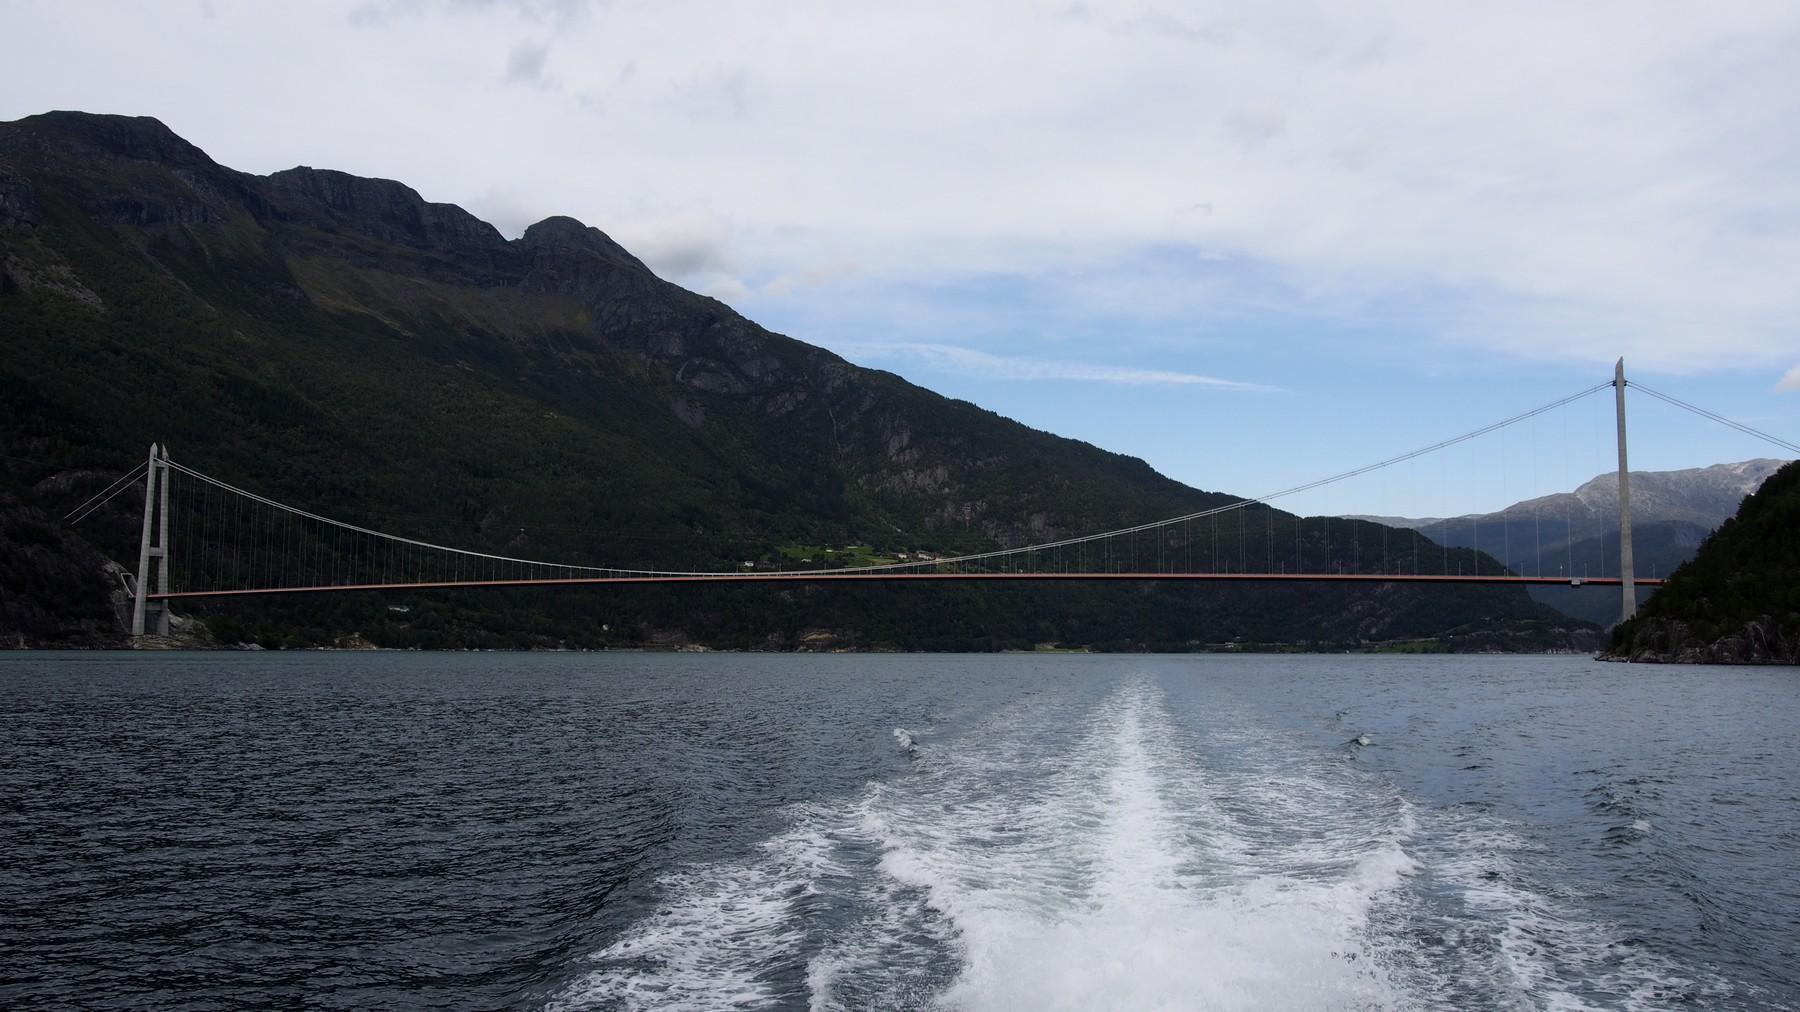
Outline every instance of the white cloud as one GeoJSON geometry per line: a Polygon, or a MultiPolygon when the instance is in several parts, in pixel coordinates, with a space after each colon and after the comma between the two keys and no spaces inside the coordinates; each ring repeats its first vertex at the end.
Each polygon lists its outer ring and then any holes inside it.
{"type": "Polygon", "coordinates": [[[1002,356],[970,348],[922,342],[868,343],[838,343],[834,346],[847,354],[874,360],[908,358],[921,361],[938,370],[1004,380],[1053,380],[1080,381],[1127,385],[1191,385],[1246,392],[1275,392],[1277,387],[1189,373],[1029,357],[1002,356]]]}
{"type": "Polygon", "coordinates": [[[1800,391],[1800,365],[1796,365],[1788,371],[1776,385],[1775,390],[1779,392],[1800,391]]]}
{"type": "Polygon", "coordinates": [[[505,80],[509,83],[516,83],[553,90],[555,83],[545,72],[549,54],[549,44],[527,40],[515,45],[508,56],[506,65],[505,80]]]}
{"type": "Polygon", "coordinates": [[[807,290],[826,285],[855,273],[858,265],[852,260],[839,260],[782,273],[764,284],[761,289],[764,294],[779,298],[785,298],[807,290]]]}
{"type": "Polygon", "coordinates": [[[678,210],[666,210],[605,228],[613,237],[661,275],[678,280],[689,278],[700,274],[733,270],[736,265],[732,249],[732,222],[727,216],[689,208],[678,210]]]}
{"type": "Polygon", "coordinates": [[[1645,369],[1763,368],[1791,361],[1800,250],[1800,60],[1800,7],[1789,0],[1464,4],[1387,0],[1355,5],[1119,2],[848,5],[826,0],[715,4],[346,0],[338,5],[220,5],[213,19],[174,10],[21,3],[0,7],[0,35],[31,40],[0,68],[0,118],[64,107],[158,115],[225,163],[259,172],[305,163],[406,180],[434,200],[471,201],[498,188],[602,227],[677,281],[730,277],[750,291],[789,292],[821,264],[854,261],[858,276],[935,283],[985,274],[1067,273],[1099,304],[1160,297],[1117,270],[1149,248],[1208,253],[1244,266],[1247,289],[1213,279],[1192,312],[1238,312],[1245,304],[1352,318],[1399,314],[1444,342],[1533,360],[1610,362],[1619,353],[1645,369]],[[496,71],[555,88],[498,88],[496,71]],[[233,80],[234,102],[217,101],[216,81],[233,80]]]}
{"type": "Polygon", "coordinates": [[[557,212],[546,209],[538,203],[538,198],[521,193],[514,188],[502,185],[493,187],[477,195],[472,195],[461,202],[461,206],[483,220],[493,225],[507,238],[516,239],[531,225],[557,212]]]}
{"type": "Polygon", "coordinates": [[[706,280],[699,288],[704,294],[728,303],[742,299],[750,294],[750,289],[740,279],[727,275],[717,275],[706,280]]]}

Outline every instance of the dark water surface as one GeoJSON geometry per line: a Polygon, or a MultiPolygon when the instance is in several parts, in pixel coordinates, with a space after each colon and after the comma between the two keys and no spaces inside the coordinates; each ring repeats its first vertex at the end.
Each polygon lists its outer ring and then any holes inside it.
{"type": "Polygon", "coordinates": [[[1602,665],[1578,658],[244,654],[0,654],[0,1006],[176,1008],[1225,1008],[1800,1008],[1800,670],[1602,665]]]}

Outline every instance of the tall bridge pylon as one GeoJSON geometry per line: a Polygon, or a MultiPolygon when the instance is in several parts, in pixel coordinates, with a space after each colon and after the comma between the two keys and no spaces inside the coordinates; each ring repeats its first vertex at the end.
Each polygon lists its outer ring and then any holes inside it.
{"type": "Polygon", "coordinates": [[[1636,605],[1631,518],[1625,401],[1626,377],[1625,379],[1622,356],[1615,365],[1614,381],[1617,427],[1620,552],[1619,556],[1622,594],[1621,623],[1630,619],[1635,615],[1636,605]]]}
{"type": "Polygon", "coordinates": [[[167,636],[170,630],[170,611],[167,596],[151,599],[152,574],[154,570],[155,594],[166,595],[170,592],[169,487],[170,468],[167,448],[154,443],[150,447],[145,476],[145,493],[139,557],[135,580],[131,627],[132,636],[145,636],[147,617],[154,612],[156,635],[167,636]]]}

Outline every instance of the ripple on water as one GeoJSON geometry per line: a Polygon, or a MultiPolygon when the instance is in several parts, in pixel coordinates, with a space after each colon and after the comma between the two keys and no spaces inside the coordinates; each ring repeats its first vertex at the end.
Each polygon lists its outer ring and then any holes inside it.
{"type": "Polygon", "coordinates": [[[1792,939],[1800,936],[1799,703],[1769,673],[1628,671],[1573,659],[529,657],[525,656],[0,657],[0,840],[10,857],[0,875],[0,1001],[7,1005],[665,1008],[1666,1008],[1795,1006],[1792,939]]]}

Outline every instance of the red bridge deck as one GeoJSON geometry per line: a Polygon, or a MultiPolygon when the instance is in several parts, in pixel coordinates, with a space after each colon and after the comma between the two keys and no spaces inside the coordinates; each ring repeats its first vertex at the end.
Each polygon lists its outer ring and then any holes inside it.
{"type": "MultiPolygon", "coordinates": [[[[1100,573],[956,572],[868,572],[846,571],[822,573],[726,573],[691,575],[632,575],[560,578],[326,585],[203,591],[185,591],[146,595],[148,600],[248,596],[305,593],[390,590],[425,590],[467,588],[699,583],[706,584],[804,582],[1011,581],[1122,581],[1411,583],[1490,585],[1620,586],[1619,577],[1596,577],[1398,574],[1177,573],[1135,572],[1100,573]]],[[[1636,578],[1636,586],[1656,587],[1665,582],[1659,578],[1636,578]]]]}

